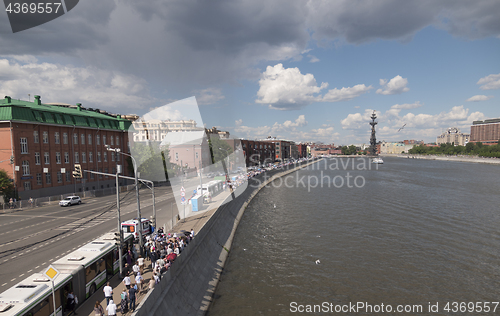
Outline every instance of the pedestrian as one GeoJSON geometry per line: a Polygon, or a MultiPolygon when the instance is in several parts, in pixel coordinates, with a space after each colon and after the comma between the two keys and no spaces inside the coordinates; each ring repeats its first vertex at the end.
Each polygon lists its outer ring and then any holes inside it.
{"type": "Polygon", "coordinates": [[[153,275],[149,281],[148,287],[149,289],[150,290],[154,288],[156,282],[154,277],[153,275]]]}
{"type": "Polygon", "coordinates": [[[116,316],[116,313],[117,307],[113,300],[110,300],[110,302],[106,309],[108,313],[108,316],[116,316]]]}
{"type": "Polygon", "coordinates": [[[138,261],[137,259],[140,270],[140,273],[143,274],[144,268],[144,258],[141,257],[143,256],[139,256],[138,261]]]}
{"type": "Polygon", "coordinates": [[[135,281],[137,286],[137,290],[139,294],[141,293],[142,289],[143,278],[140,272],[138,272],[135,278],[135,281]]]}
{"type": "Polygon", "coordinates": [[[140,269],[137,261],[133,266],[132,269],[133,273],[136,274],[140,271],[140,269]]]}
{"type": "Polygon", "coordinates": [[[104,316],[104,310],[101,305],[99,301],[96,301],[94,308],[94,310],[95,316],[104,316]]]}
{"type": "Polygon", "coordinates": [[[66,306],[67,310],[71,311],[75,314],[73,315],[77,315],[76,311],[76,307],[78,303],[77,297],[74,295],[73,291],[70,291],[67,297],[67,299],[66,306]]]}
{"type": "Polygon", "coordinates": [[[110,287],[110,282],[107,282],[107,284],[103,289],[104,294],[107,302],[107,305],[109,305],[109,302],[112,298],[113,290],[111,286],[110,287]]]}
{"type": "Polygon", "coordinates": [[[128,291],[129,308],[132,312],[135,311],[136,303],[136,296],[137,290],[135,285],[131,285],[128,291]]]}
{"type": "Polygon", "coordinates": [[[129,273],[127,273],[123,280],[123,284],[125,285],[127,289],[129,289],[131,285],[131,280],[128,274],[129,273]]]}
{"type": "Polygon", "coordinates": [[[122,293],[121,294],[121,301],[120,303],[121,307],[121,311],[123,315],[124,314],[128,312],[128,296],[127,289],[124,289],[122,293]]]}
{"type": "Polygon", "coordinates": [[[13,198],[10,198],[9,201],[9,205],[10,209],[13,209],[14,205],[14,203],[13,198]]]}

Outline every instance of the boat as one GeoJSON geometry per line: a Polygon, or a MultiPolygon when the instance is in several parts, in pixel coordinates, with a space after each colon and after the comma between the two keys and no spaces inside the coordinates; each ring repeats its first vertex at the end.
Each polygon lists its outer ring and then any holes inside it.
{"type": "Polygon", "coordinates": [[[372,163],[378,164],[382,164],[384,163],[382,158],[378,157],[372,159],[372,163]]]}

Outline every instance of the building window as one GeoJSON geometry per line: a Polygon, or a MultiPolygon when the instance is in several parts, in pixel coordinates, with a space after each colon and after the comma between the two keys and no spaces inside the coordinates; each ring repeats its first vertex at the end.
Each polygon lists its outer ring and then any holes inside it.
{"type": "Polygon", "coordinates": [[[93,163],[93,153],[91,152],[89,152],[89,158],[88,156],[89,160],[89,163],[93,163]]]}
{"type": "Polygon", "coordinates": [[[85,134],[81,134],[81,144],[84,145],[85,143],[85,134]]]}
{"type": "Polygon", "coordinates": [[[68,144],[68,135],[67,133],[63,133],[63,144],[68,144]]]}
{"type": "Polygon", "coordinates": [[[23,175],[29,175],[30,173],[29,165],[29,161],[22,161],[22,167],[23,175]]]}
{"type": "Polygon", "coordinates": [[[79,162],[79,153],[77,152],[75,152],[74,159],[75,164],[78,164],[79,162]]]}
{"type": "Polygon", "coordinates": [[[114,162],[115,160],[115,152],[111,152],[110,155],[111,153],[111,161],[114,162]]]}
{"type": "Polygon", "coordinates": [[[31,182],[24,182],[24,190],[27,191],[31,190],[31,182]]]}
{"type": "Polygon", "coordinates": [[[74,132],[73,138],[73,142],[74,144],[78,144],[78,135],[75,133],[74,132]]]}
{"type": "MultiPolygon", "coordinates": [[[[90,173],[90,179],[94,179],[94,173],[90,173]]],[[[93,169],[90,171],[95,171],[93,169]]]]}
{"type": "Polygon", "coordinates": [[[64,155],[64,159],[66,164],[70,163],[69,153],[67,152],[65,152],[64,155]]]}
{"type": "Polygon", "coordinates": [[[35,163],[36,165],[40,165],[40,154],[39,152],[35,152],[35,163]]]}
{"type": "Polygon", "coordinates": [[[175,158],[177,162],[178,159],[178,153],[175,153],[175,158]]]}
{"type": "Polygon", "coordinates": [[[120,155],[118,152],[116,155],[116,161],[118,161],[119,163],[120,159],[120,155]]]}
{"type": "Polygon", "coordinates": [[[103,135],[103,137],[102,135],[103,145],[106,145],[106,135],[103,135]]]}
{"type": "Polygon", "coordinates": [[[113,136],[111,136],[110,139],[110,145],[113,146],[114,145],[113,136]]]}
{"type": "Polygon", "coordinates": [[[103,154],[103,158],[104,162],[107,162],[107,152],[104,152],[103,154]]]}
{"type": "Polygon", "coordinates": [[[63,177],[62,179],[62,174],[59,170],[57,173],[57,181],[58,183],[62,183],[63,177]]]}
{"type": "Polygon", "coordinates": [[[195,155],[196,159],[198,159],[198,152],[196,152],[195,155]]]}
{"type": "Polygon", "coordinates": [[[37,173],[36,176],[37,185],[42,185],[42,175],[41,173],[37,173]]]}
{"type": "Polygon", "coordinates": [[[60,144],[60,136],[59,132],[55,132],[54,136],[55,138],[55,144],[60,144]]]}
{"type": "Polygon", "coordinates": [[[39,143],[39,135],[38,131],[34,131],[33,133],[34,137],[34,143],[39,143]]]}
{"type": "Polygon", "coordinates": [[[56,164],[61,164],[61,156],[60,152],[56,152],[56,164]]]}
{"type": "MultiPolygon", "coordinates": [[[[108,173],[109,169],[108,171],[108,168],[105,168],[104,171],[104,173],[108,173]]],[[[107,174],[106,177],[108,177],[107,174]]]]}
{"type": "Polygon", "coordinates": [[[112,174],[116,174],[116,169],[114,166],[112,169],[112,174]]]}
{"type": "Polygon", "coordinates": [[[86,163],[86,153],[84,152],[82,152],[82,163],[86,163]]]}
{"type": "Polygon", "coordinates": [[[118,147],[119,143],[119,136],[116,136],[116,144],[118,147]]]}
{"type": "Polygon", "coordinates": [[[65,174],[66,180],[66,182],[71,182],[71,173],[70,172],[66,172],[65,174]]]}
{"type": "Polygon", "coordinates": [[[47,173],[45,174],[46,176],[46,184],[51,184],[51,173],[47,173]]]}
{"type": "MultiPolygon", "coordinates": [[[[100,174],[98,176],[99,179],[102,179],[102,174],[100,174]]],[[[99,167],[98,172],[101,172],[102,173],[102,168],[100,168],[99,167]]]]}
{"type": "Polygon", "coordinates": [[[96,135],[96,144],[99,145],[100,145],[100,135],[96,135]]]}
{"type": "Polygon", "coordinates": [[[97,152],[97,162],[101,162],[101,152],[97,152]]]}
{"type": "Polygon", "coordinates": [[[92,145],[92,135],[90,134],[88,134],[88,145],[92,145]]]}
{"type": "Polygon", "coordinates": [[[45,131],[43,133],[43,143],[44,143],[48,144],[49,142],[48,133],[49,132],[45,131]]]}
{"type": "Polygon", "coordinates": [[[50,153],[46,152],[44,154],[44,164],[48,164],[46,165],[50,164],[50,161],[49,154],[50,153]]]}
{"type": "Polygon", "coordinates": [[[28,154],[28,147],[27,138],[20,138],[21,154],[28,154]]]}

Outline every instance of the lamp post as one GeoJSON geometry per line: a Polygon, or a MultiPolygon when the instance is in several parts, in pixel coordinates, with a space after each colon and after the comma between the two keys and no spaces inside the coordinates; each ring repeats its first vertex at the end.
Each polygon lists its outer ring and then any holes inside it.
{"type": "MultiPolygon", "coordinates": [[[[105,145],[107,151],[111,151],[114,152],[130,157],[132,160],[134,169],[135,187],[136,191],[137,209],[137,214],[139,223],[138,225],[140,230],[138,235],[139,239],[139,244],[140,248],[139,250],[142,257],[143,254],[143,248],[142,227],[142,218],[140,209],[139,190],[138,185],[138,181],[137,164],[135,159],[132,155],[125,153],[121,152],[120,148],[110,148],[110,146],[109,145],[105,145]]],[[[117,190],[119,189],[117,186],[117,190]]]]}

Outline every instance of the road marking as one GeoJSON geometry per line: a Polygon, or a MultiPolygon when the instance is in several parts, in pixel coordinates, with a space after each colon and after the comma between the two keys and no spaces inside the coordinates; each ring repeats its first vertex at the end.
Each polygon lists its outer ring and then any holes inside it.
{"type": "Polygon", "coordinates": [[[25,274],[21,274],[21,275],[18,276],[20,277],[25,276],[23,275],[25,274]]]}
{"type": "Polygon", "coordinates": [[[8,284],[6,283],[4,283],[3,285],[2,283],[2,287],[8,284]]]}
{"type": "Polygon", "coordinates": [[[11,282],[16,280],[16,278],[15,278],[11,280],[11,282]]]}
{"type": "Polygon", "coordinates": [[[29,270],[29,271],[26,272],[28,273],[32,271],[33,270],[29,270]]]}

